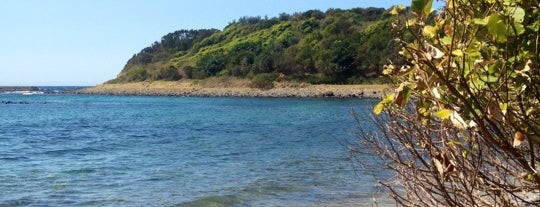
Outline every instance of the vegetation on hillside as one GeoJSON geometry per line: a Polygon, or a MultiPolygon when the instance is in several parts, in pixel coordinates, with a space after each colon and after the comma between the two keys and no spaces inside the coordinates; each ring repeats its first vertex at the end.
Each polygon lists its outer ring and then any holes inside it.
{"type": "MultiPolygon", "coordinates": [[[[432,20],[428,18],[432,12],[432,0],[412,0],[411,8],[414,18],[401,18],[394,28],[401,37],[402,54],[407,60],[406,64],[392,64],[387,66],[383,73],[389,74],[395,84],[395,93],[389,94],[374,108],[374,112],[385,114],[375,119],[381,131],[377,134],[361,134],[362,146],[357,147],[355,152],[362,152],[366,146],[381,156],[382,163],[377,164],[395,172],[397,179],[382,183],[389,188],[400,206],[540,206],[540,122],[540,14],[539,1],[495,0],[482,1],[454,0],[446,1],[446,7],[432,20]]],[[[393,13],[407,12],[394,7],[393,13]]]]}
{"type": "Polygon", "coordinates": [[[282,13],[277,17],[243,17],[232,22],[221,31],[216,29],[182,30],[167,34],[161,40],[142,50],[131,58],[117,78],[108,82],[113,83],[162,80],[199,79],[215,76],[231,76],[243,78],[251,78],[256,77],[258,81],[270,78],[304,81],[312,83],[356,83],[375,80],[380,76],[382,66],[390,60],[397,61],[397,47],[391,33],[391,24],[395,19],[383,8],[356,8],[347,10],[331,9],[325,12],[312,10],[291,15],[282,13]]]}

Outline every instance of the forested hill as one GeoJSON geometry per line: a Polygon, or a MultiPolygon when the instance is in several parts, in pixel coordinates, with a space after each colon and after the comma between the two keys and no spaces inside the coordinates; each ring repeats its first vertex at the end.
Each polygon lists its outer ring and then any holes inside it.
{"type": "Polygon", "coordinates": [[[221,31],[216,29],[181,30],[168,34],[133,56],[127,63],[117,78],[107,83],[116,83],[161,80],[202,79],[213,76],[231,76],[245,78],[260,76],[275,79],[295,80],[313,83],[326,83],[339,84],[372,81],[380,76],[382,65],[395,58],[398,49],[393,40],[391,29],[392,18],[388,10],[380,8],[356,8],[347,10],[331,9],[325,12],[313,10],[291,15],[282,13],[277,17],[243,17],[232,22],[221,31]]]}

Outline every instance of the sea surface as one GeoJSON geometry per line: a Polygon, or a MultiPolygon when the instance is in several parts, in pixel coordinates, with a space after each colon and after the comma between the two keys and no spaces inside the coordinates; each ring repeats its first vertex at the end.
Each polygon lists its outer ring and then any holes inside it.
{"type": "Polygon", "coordinates": [[[364,127],[370,127],[369,114],[376,100],[344,99],[247,98],[142,97],[132,96],[104,96],[57,94],[36,94],[28,95],[5,93],[0,95],[0,154],[0,206],[372,206],[374,198],[380,197],[381,188],[362,168],[355,168],[347,150],[347,142],[355,140],[356,125],[350,110],[358,112],[364,127]]]}

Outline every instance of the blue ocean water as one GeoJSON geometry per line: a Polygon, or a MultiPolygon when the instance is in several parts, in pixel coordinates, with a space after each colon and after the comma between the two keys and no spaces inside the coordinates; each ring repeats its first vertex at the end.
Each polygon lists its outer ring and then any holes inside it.
{"type": "Polygon", "coordinates": [[[0,101],[11,102],[0,106],[0,206],[350,206],[371,206],[372,198],[379,190],[372,178],[353,167],[344,143],[353,139],[356,126],[350,110],[359,112],[365,126],[370,127],[369,112],[376,100],[343,99],[241,98],[136,97],[45,94],[28,96],[17,94],[0,94],[0,101]]]}

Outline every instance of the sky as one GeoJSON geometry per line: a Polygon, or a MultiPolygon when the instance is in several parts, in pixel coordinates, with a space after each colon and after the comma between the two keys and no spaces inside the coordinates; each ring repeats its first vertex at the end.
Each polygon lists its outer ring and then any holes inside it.
{"type": "Polygon", "coordinates": [[[244,16],[274,17],[284,12],[289,14],[315,9],[325,11],[330,8],[346,9],[360,7],[379,7],[388,8],[394,5],[410,5],[410,0],[3,0],[0,4],[0,85],[7,86],[93,86],[114,78],[121,71],[128,59],[166,34],[181,29],[205,29],[214,28],[222,30],[229,22],[244,16]]]}

